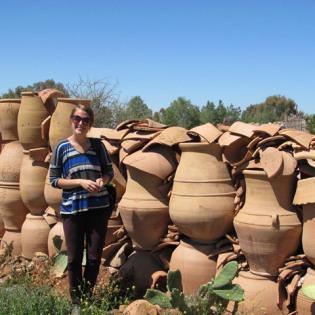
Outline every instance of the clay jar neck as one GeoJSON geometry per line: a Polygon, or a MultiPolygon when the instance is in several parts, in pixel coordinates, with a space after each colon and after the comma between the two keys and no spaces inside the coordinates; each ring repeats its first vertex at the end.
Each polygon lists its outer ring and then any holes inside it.
{"type": "Polygon", "coordinates": [[[182,239],[181,240],[179,246],[187,248],[191,250],[200,252],[200,253],[208,256],[215,248],[216,241],[211,242],[207,242],[207,244],[203,244],[188,238],[184,238],[182,239]]]}
{"type": "Polygon", "coordinates": [[[22,92],[21,104],[20,111],[42,111],[47,112],[47,115],[51,115],[54,112],[55,108],[55,104],[49,98],[45,104],[43,102],[36,92],[22,92]]]}
{"type": "Polygon", "coordinates": [[[214,179],[225,179],[230,178],[230,176],[226,166],[222,161],[222,150],[219,144],[215,143],[210,144],[206,142],[199,143],[181,143],[179,146],[182,152],[182,153],[179,165],[176,171],[175,179],[179,180],[188,179],[196,180],[201,179],[213,180],[214,179]]]}
{"type": "Polygon", "coordinates": [[[279,213],[294,209],[292,202],[296,185],[296,178],[295,174],[288,176],[278,176],[273,179],[269,179],[264,171],[252,170],[245,170],[243,173],[245,177],[246,187],[246,195],[245,204],[242,210],[248,212],[256,212],[262,211],[262,213],[277,211],[279,213]]]}
{"type": "Polygon", "coordinates": [[[131,166],[127,166],[127,182],[126,191],[122,198],[134,199],[138,198],[143,199],[152,199],[165,200],[166,196],[159,191],[159,187],[163,185],[163,180],[156,176],[142,171],[131,166]]]}

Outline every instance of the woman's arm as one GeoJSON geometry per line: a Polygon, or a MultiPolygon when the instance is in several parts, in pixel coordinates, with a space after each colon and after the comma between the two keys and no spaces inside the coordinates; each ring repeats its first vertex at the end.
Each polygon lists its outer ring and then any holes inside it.
{"type": "Polygon", "coordinates": [[[62,189],[70,189],[74,188],[81,187],[86,190],[90,192],[95,192],[99,191],[101,187],[100,186],[98,183],[91,180],[83,179],[70,179],[58,178],[57,185],[62,189]]]}

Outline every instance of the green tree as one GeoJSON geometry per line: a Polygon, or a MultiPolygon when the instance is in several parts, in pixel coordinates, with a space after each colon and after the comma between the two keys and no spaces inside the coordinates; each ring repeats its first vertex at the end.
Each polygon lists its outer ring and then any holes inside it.
{"type": "Polygon", "coordinates": [[[288,116],[297,114],[297,105],[294,100],[278,95],[273,95],[275,96],[270,96],[266,98],[264,102],[257,104],[251,104],[243,111],[242,116],[242,120],[246,122],[252,122],[265,123],[285,120],[288,116]]]}
{"type": "Polygon", "coordinates": [[[65,96],[69,96],[69,92],[62,82],[56,82],[52,79],[46,79],[48,80],[36,82],[31,85],[23,86],[18,86],[14,89],[10,89],[6,92],[1,95],[0,98],[20,98],[23,91],[32,91],[36,92],[44,89],[51,88],[57,89],[65,94],[65,96]]]}
{"type": "Polygon", "coordinates": [[[179,97],[171,103],[169,107],[160,110],[160,114],[161,122],[167,125],[180,126],[185,128],[190,129],[200,124],[200,112],[198,107],[192,104],[190,100],[188,100],[183,97],[179,97]]]}
{"type": "Polygon", "coordinates": [[[308,131],[312,134],[315,134],[315,114],[310,114],[312,115],[305,115],[306,123],[306,127],[308,131]]]}
{"type": "Polygon", "coordinates": [[[213,102],[207,101],[206,105],[201,108],[200,115],[200,122],[203,124],[210,122],[210,123],[215,124],[216,118],[216,114],[215,105],[213,102]]]}
{"type": "Polygon", "coordinates": [[[131,98],[127,104],[126,109],[126,113],[127,119],[134,119],[141,120],[143,119],[152,117],[152,111],[143,101],[140,96],[136,96],[131,98]]]}

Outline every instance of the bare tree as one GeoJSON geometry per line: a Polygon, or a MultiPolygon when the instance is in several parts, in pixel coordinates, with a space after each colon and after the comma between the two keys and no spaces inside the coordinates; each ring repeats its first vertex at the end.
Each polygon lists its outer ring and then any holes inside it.
{"type": "Polygon", "coordinates": [[[84,79],[81,76],[77,82],[71,84],[67,84],[67,89],[69,92],[70,96],[77,98],[83,98],[91,100],[92,107],[95,112],[95,127],[108,127],[112,128],[116,126],[117,122],[114,118],[118,114],[113,112],[119,103],[119,95],[117,91],[117,83],[113,84],[110,83],[105,79],[92,80],[88,78],[84,79]]]}

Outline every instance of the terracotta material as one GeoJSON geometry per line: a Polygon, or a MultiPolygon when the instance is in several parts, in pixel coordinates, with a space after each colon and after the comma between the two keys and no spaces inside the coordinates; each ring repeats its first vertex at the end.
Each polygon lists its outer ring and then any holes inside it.
{"type": "MultiPolygon", "coordinates": [[[[127,308],[123,311],[122,315],[157,315],[159,314],[157,310],[158,308],[154,305],[145,300],[141,300],[143,299],[134,301],[126,307],[127,308]]],[[[170,313],[168,314],[172,314],[174,313],[170,313]]]]}
{"type": "Polygon", "coordinates": [[[175,171],[177,164],[175,152],[172,148],[162,145],[157,145],[144,152],[138,151],[130,155],[124,159],[123,163],[128,166],[131,166],[149,174],[156,176],[164,180],[173,172],[175,171]]]}
{"type": "Polygon", "coordinates": [[[53,152],[54,149],[60,141],[70,136],[72,133],[70,121],[70,115],[72,111],[76,104],[90,105],[91,100],[83,99],[59,98],[57,100],[57,105],[55,110],[51,118],[49,134],[49,140],[50,146],[53,152]]]}
{"type": "Polygon", "coordinates": [[[308,149],[312,140],[314,137],[314,135],[301,131],[295,129],[287,128],[279,131],[279,134],[282,135],[286,136],[286,137],[291,139],[303,146],[303,147],[308,149]]]}
{"type": "Polygon", "coordinates": [[[281,174],[285,176],[289,176],[294,174],[296,170],[297,166],[297,162],[291,154],[287,152],[283,151],[281,151],[283,160],[282,171],[281,169],[281,174]]]}
{"type": "Polygon", "coordinates": [[[266,277],[255,275],[250,272],[240,271],[238,277],[233,280],[233,283],[238,284],[244,289],[244,301],[238,304],[238,313],[243,314],[270,315],[282,314],[281,310],[277,306],[277,302],[278,290],[276,281],[276,277],[266,277]]]}
{"type": "Polygon", "coordinates": [[[218,140],[218,142],[222,147],[227,146],[240,139],[241,139],[241,136],[235,135],[230,133],[230,132],[226,132],[222,134],[218,140]]]}
{"type": "Polygon", "coordinates": [[[19,186],[18,184],[7,185],[3,185],[3,183],[0,183],[0,213],[6,230],[15,231],[19,231],[25,219],[26,215],[29,211],[22,201],[19,186]]]}
{"type": "Polygon", "coordinates": [[[0,158],[0,182],[5,183],[13,183],[18,184],[20,179],[20,170],[22,162],[23,156],[23,149],[21,145],[18,141],[12,141],[14,142],[7,143],[4,147],[1,153],[0,158]]]}
{"type": "Polygon", "coordinates": [[[43,161],[43,156],[48,154],[48,148],[39,148],[37,149],[32,149],[29,151],[24,151],[24,155],[21,167],[20,189],[21,193],[21,197],[23,202],[29,210],[32,215],[42,215],[47,207],[47,204],[44,197],[45,180],[49,167],[49,163],[43,161]]]}
{"type": "Polygon", "coordinates": [[[258,274],[275,276],[287,257],[295,253],[300,243],[302,228],[301,224],[295,212],[292,203],[292,199],[296,182],[296,176],[278,176],[272,180],[268,179],[265,172],[257,170],[247,170],[242,172],[244,173],[246,184],[246,197],[244,206],[237,215],[234,220],[234,225],[239,239],[240,245],[247,259],[252,272],[258,274]]]}
{"type": "Polygon", "coordinates": [[[87,135],[88,137],[97,138],[103,138],[111,142],[112,143],[121,143],[122,139],[127,135],[129,131],[128,129],[120,130],[119,131],[114,129],[106,128],[98,128],[92,127],[89,131],[87,135]]]}
{"type": "Polygon", "coordinates": [[[252,157],[253,153],[249,151],[248,146],[250,142],[250,139],[246,137],[242,137],[232,142],[228,145],[223,147],[223,159],[232,165],[238,165],[248,160],[252,157]]]}
{"type": "Polygon", "coordinates": [[[45,179],[44,190],[44,197],[46,202],[50,207],[54,209],[57,214],[59,214],[60,205],[62,200],[62,189],[55,188],[51,186],[49,179],[49,169],[48,171],[45,179]]]}
{"type": "Polygon", "coordinates": [[[38,95],[41,99],[43,103],[47,103],[46,102],[50,100],[48,99],[60,97],[64,96],[64,93],[60,91],[55,89],[48,88],[43,90],[42,90],[38,92],[38,95]]]}
{"type": "Polygon", "coordinates": [[[180,163],[176,171],[174,181],[171,198],[169,203],[171,219],[178,228],[181,233],[195,240],[206,242],[210,242],[220,238],[224,235],[231,229],[234,216],[234,204],[235,190],[232,184],[229,172],[226,166],[222,161],[221,156],[221,146],[215,143],[210,144],[206,143],[183,143],[179,145],[182,152],[180,163]]]}
{"type": "Polygon", "coordinates": [[[13,141],[14,140],[18,140],[17,127],[17,119],[21,101],[20,99],[0,99],[0,129],[2,136],[2,140],[9,140],[13,141]]]}
{"type": "Polygon", "coordinates": [[[254,125],[248,124],[240,121],[236,121],[230,126],[229,131],[230,132],[239,135],[244,136],[248,138],[250,138],[253,136],[254,132],[256,126],[254,125]]]}
{"type": "Polygon", "coordinates": [[[48,146],[48,133],[50,121],[49,116],[53,113],[54,109],[54,104],[50,102],[44,104],[38,94],[34,92],[22,92],[21,104],[20,109],[18,115],[18,133],[19,139],[25,150],[27,150],[38,147],[44,147],[48,146]]]}
{"type": "Polygon", "coordinates": [[[301,205],[311,203],[315,203],[315,192],[314,194],[315,177],[311,177],[309,178],[300,180],[297,182],[297,186],[294,198],[293,203],[297,205],[301,205]]]}
{"type": "Polygon", "coordinates": [[[12,243],[13,247],[12,254],[13,256],[17,255],[21,255],[22,251],[21,238],[21,232],[19,231],[10,231],[6,230],[4,234],[2,239],[0,243],[0,249],[5,249],[7,245],[12,243]]]}
{"type": "Polygon", "coordinates": [[[273,146],[278,146],[280,145],[288,139],[283,135],[274,135],[276,136],[269,137],[262,140],[258,143],[259,148],[260,147],[273,146]]]}
{"type": "Polygon", "coordinates": [[[145,293],[146,289],[150,288],[152,282],[151,275],[155,272],[163,269],[161,263],[156,256],[149,252],[145,251],[134,251],[128,258],[125,264],[120,268],[119,273],[124,276],[128,275],[132,277],[134,281],[136,288],[136,292],[145,293]]]}
{"type": "Polygon", "coordinates": [[[164,130],[156,137],[143,147],[142,151],[145,151],[155,144],[159,144],[168,146],[170,147],[179,143],[191,141],[191,139],[187,134],[187,129],[181,127],[173,126],[175,127],[170,127],[164,130]]]}
{"type": "Polygon", "coordinates": [[[303,224],[302,241],[303,249],[304,253],[308,259],[309,260],[314,264],[315,264],[315,246],[314,242],[315,230],[315,203],[311,203],[309,204],[304,204],[303,207],[303,224]]]}
{"type": "Polygon", "coordinates": [[[307,163],[300,163],[299,161],[298,167],[299,171],[301,174],[301,178],[303,179],[307,177],[315,177],[315,168],[311,166],[307,163]]]}
{"type": "Polygon", "coordinates": [[[272,178],[278,175],[283,167],[283,156],[281,152],[277,149],[273,147],[268,147],[263,151],[261,152],[260,157],[261,157],[260,161],[261,165],[269,178],[272,178]]]}
{"type": "Polygon", "coordinates": [[[49,226],[43,216],[35,216],[31,214],[27,214],[25,221],[22,226],[21,232],[22,248],[22,254],[25,258],[32,259],[36,252],[40,252],[48,254],[48,248],[47,244],[48,240],[48,235],[50,230],[49,226]]]}
{"type": "Polygon", "coordinates": [[[305,287],[309,285],[315,285],[315,271],[314,269],[308,268],[306,273],[304,277],[304,281],[298,293],[296,301],[296,310],[298,315],[315,315],[315,300],[312,299],[304,295],[302,291],[303,287],[305,287]]]}
{"type": "Polygon", "coordinates": [[[198,126],[194,128],[193,128],[187,132],[188,135],[197,136],[198,136],[203,139],[210,143],[212,143],[218,139],[222,134],[222,132],[213,125],[210,123],[206,123],[206,124],[198,126]]]}
{"type": "Polygon", "coordinates": [[[128,171],[126,191],[118,205],[118,210],[121,216],[124,225],[135,247],[147,250],[153,249],[159,242],[160,238],[164,235],[167,230],[167,226],[170,221],[168,207],[168,201],[165,195],[160,192],[157,188],[164,183],[159,177],[146,173],[130,166],[126,167],[128,171]]]}
{"type": "Polygon", "coordinates": [[[62,222],[58,221],[50,230],[48,236],[48,253],[50,257],[53,257],[56,253],[57,255],[57,251],[54,245],[54,241],[52,240],[56,239],[56,241],[59,245],[59,241],[61,244],[61,251],[65,251],[67,250],[64,233],[63,226],[62,222]]]}
{"type": "Polygon", "coordinates": [[[275,124],[270,123],[266,124],[263,124],[259,126],[255,126],[254,128],[254,132],[264,133],[270,136],[272,136],[276,135],[281,128],[282,126],[278,124],[275,124]]]}
{"type": "Polygon", "coordinates": [[[199,244],[190,240],[186,238],[186,239],[180,241],[179,245],[174,251],[171,257],[170,266],[170,270],[180,270],[182,278],[183,290],[184,294],[195,294],[198,290],[200,286],[208,282],[215,276],[216,272],[216,268],[217,256],[214,258],[208,258],[215,246],[213,245],[205,245],[199,244]]]}

